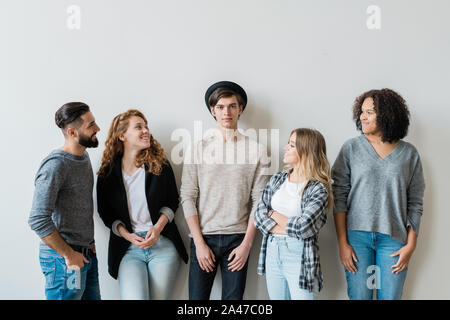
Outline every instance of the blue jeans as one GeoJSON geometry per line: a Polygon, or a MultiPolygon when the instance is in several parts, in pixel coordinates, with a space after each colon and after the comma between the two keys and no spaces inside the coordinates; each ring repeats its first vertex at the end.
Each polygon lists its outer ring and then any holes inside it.
{"type": "Polygon", "coordinates": [[[222,285],[222,300],[242,300],[245,289],[248,262],[248,258],[244,266],[241,270],[233,272],[227,269],[229,263],[228,258],[230,253],[241,244],[244,238],[245,234],[232,234],[228,235],[204,235],[203,237],[206,243],[213,252],[216,260],[214,270],[210,272],[205,271],[200,268],[196,255],[196,249],[192,238],[190,244],[190,257],[189,280],[189,300],[209,300],[218,265],[221,267],[222,285]]]}
{"type": "Polygon", "coordinates": [[[352,247],[356,255],[358,262],[354,263],[358,271],[354,275],[345,269],[348,288],[348,295],[351,300],[372,300],[375,288],[378,300],[400,300],[402,295],[403,288],[407,273],[407,269],[397,274],[393,274],[391,267],[397,263],[399,256],[389,257],[405,245],[395,240],[388,235],[374,232],[347,230],[348,242],[352,247]]]}
{"type": "MultiPolygon", "coordinates": [[[[160,234],[158,241],[153,246],[148,249],[141,249],[132,244],[122,259],[119,267],[118,276],[121,298],[124,300],[148,300],[152,299],[156,300],[169,299],[176,277],[180,264],[180,258],[176,249],[172,241],[160,234]]],[[[139,232],[138,236],[145,238],[147,232],[139,232]]]]}
{"type": "Polygon", "coordinates": [[[299,288],[299,282],[300,270],[302,262],[303,244],[302,240],[296,238],[271,234],[268,239],[266,255],[266,277],[267,287],[270,299],[275,300],[313,300],[317,298],[319,291],[318,278],[316,282],[314,290],[310,293],[308,290],[299,288]]]}
{"type": "Polygon", "coordinates": [[[98,275],[98,263],[96,255],[91,251],[86,258],[89,262],[84,264],[84,267],[80,270],[74,270],[68,269],[64,257],[48,247],[41,242],[39,256],[41,268],[45,278],[45,294],[47,300],[101,300],[98,275]]]}

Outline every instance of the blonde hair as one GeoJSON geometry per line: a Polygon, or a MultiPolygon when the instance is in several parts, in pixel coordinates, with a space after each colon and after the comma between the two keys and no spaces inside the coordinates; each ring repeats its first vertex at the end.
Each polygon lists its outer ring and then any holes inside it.
{"type": "MultiPolygon", "coordinates": [[[[148,122],[143,113],[135,109],[129,109],[129,110],[116,116],[113,120],[109,129],[105,145],[105,149],[102,156],[101,166],[97,174],[100,176],[105,176],[110,174],[114,164],[114,160],[119,156],[123,156],[124,152],[124,146],[119,137],[128,130],[130,117],[135,116],[142,118],[147,126],[148,122]]],[[[150,147],[140,151],[135,160],[136,167],[140,167],[144,164],[148,166],[148,171],[156,175],[160,174],[163,164],[167,162],[167,157],[163,149],[157,140],[156,141],[150,133],[150,147]]]]}
{"type": "Polygon", "coordinates": [[[323,135],[317,130],[305,128],[299,128],[293,130],[290,135],[290,138],[295,132],[296,138],[296,148],[300,164],[300,169],[306,178],[306,182],[303,187],[300,193],[300,197],[302,197],[303,192],[309,181],[314,180],[321,182],[327,187],[329,196],[328,197],[328,211],[333,207],[333,200],[330,167],[326,154],[326,144],[323,135]]]}

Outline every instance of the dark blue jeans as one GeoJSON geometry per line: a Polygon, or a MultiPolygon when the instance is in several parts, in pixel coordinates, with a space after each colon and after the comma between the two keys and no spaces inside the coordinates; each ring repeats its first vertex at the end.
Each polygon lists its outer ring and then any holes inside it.
{"type": "Polygon", "coordinates": [[[244,238],[245,234],[233,234],[229,235],[204,235],[204,240],[213,252],[216,260],[213,272],[206,272],[200,268],[196,255],[196,249],[192,238],[190,244],[190,258],[189,281],[189,300],[209,300],[216,273],[220,264],[222,279],[222,300],[242,300],[245,288],[248,263],[248,258],[244,267],[239,271],[231,272],[228,268],[228,257],[232,250],[241,244],[244,238]]]}

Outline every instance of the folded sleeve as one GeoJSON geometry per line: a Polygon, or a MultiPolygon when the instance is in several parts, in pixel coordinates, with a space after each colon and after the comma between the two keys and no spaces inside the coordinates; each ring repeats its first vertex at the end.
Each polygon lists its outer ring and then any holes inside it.
{"type": "Polygon", "coordinates": [[[175,214],[171,208],[167,207],[162,207],[160,210],[160,214],[163,214],[168,218],[169,222],[169,223],[173,221],[175,214]]]}
{"type": "Polygon", "coordinates": [[[186,150],[185,158],[184,158],[181,181],[180,194],[181,203],[183,210],[185,218],[187,218],[191,216],[198,215],[197,206],[196,206],[199,194],[198,167],[195,160],[194,153],[194,148],[188,147],[186,150]]]}
{"type": "Polygon", "coordinates": [[[119,225],[123,225],[125,228],[125,224],[122,221],[118,220],[117,220],[113,222],[111,229],[114,234],[119,237],[121,237],[120,232],[119,234],[118,227],[119,225]]]}
{"type": "Polygon", "coordinates": [[[412,177],[409,184],[407,192],[407,227],[411,227],[416,234],[419,235],[420,223],[423,212],[423,201],[425,186],[422,164],[421,163],[420,157],[418,157],[417,161],[416,161],[412,177]]]}
{"type": "Polygon", "coordinates": [[[351,187],[351,175],[350,164],[348,156],[348,152],[345,144],[341,149],[333,166],[331,172],[333,182],[332,184],[334,199],[334,213],[343,212],[348,212],[347,200],[351,187]]]}
{"type": "Polygon", "coordinates": [[[286,230],[288,236],[302,239],[306,239],[317,236],[322,227],[325,225],[327,218],[329,193],[326,186],[321,183],[317,183],[308,193],[305,197],[305,203],[302,209],[302,214],[299,216],[294,216],[289,218],[287,223],[286,230]]]}
{"type": "Polygon", "coordinates": [[[270,204],[273,191],[272,190],[275,179],[275,176],[273,176],[266,185],[264,189],[260,200],[257,205],[254,215],[254,226],[264,234],[268,234],[272,228],[276,226],[276,221],[268,217],[268,212],[271,208],[270,204]]]}
{"type": "Polygon", "coordinates": [[[56,228],[52,219],[52,215],[54,211],[59,191],[63,185],[65,177],[64,163],[61,159],[55,158],[51,158],[42,163],[35,177],[35,187],[31,211],[29,217],[28,223],[31,229],[41,238],[43,238],[51,234],[56,228]]]}
{"type": "Polygon", "coordinates": [[[107,227],[113,230],[113,223],[117,220],[119,220],[119,217],[114,215],[115,211],[111,209],[110,200],[111,200],[110,193],[107,180],[105,177],[101,177],[99,176],[97,180],[96,192],[97,196],[97,210],[99,215],[106,227],[107,227]]]}
{"type": "Polygon", "coordinates": [[[175,177],[171,166],[169,162],[165,165],[166,188],[165,196],[165,200],[163,206],[160,210],[160,214],[166,215],[169,220],[169,223],[173,221],[174,217],[179,205],[179,199],[180,199],[177,186],[175,177]]]}

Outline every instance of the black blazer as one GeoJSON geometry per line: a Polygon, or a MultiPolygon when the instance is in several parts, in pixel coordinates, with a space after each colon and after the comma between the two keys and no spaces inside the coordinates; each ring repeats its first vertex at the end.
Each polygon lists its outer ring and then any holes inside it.
{"type": "MultiPolygon", "coordinates": [[[[113,223],[117,220],[122,221],[129,233],[133,232],[128,209],[126,192],[122,177],[121,158],[119,157],[115,159],[113,167],[110,174],[97,179],[97,198],[98,212],[105,225],[111,229],[113,223]]],[[[173,171],[168,161],[162,168],[160,175],[155,175],[148,172],[148,167],[146,167],[145,190],[148,207],[153,224],[156,224],[160,216],[160,209],[163,207],[169,207],[175,213],[179,204],[179,196],[173,171]]],[[[122,259],[130,245],[128,241],[123,238],[116,235],[111,230],[110,235],[108,254],[108,271],[113,278],[117,280],[119,266],[122,259]]],[[[186,250],[174,220],[165,226],[161,233],[173,242],[182,260],[187,264],[188,258],[186,250]]]]}

